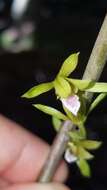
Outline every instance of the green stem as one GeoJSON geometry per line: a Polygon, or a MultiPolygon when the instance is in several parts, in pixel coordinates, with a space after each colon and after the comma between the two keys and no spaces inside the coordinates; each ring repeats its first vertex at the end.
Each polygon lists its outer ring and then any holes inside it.
{"type": "MultiPolygon", "coordinates": [[[[83,79],[88,79],[96,81],[98,81],[100,77],[107,60],[107,15],[106,15],[100,31],[98,35],[97,39],[94,46],[90,57],[84,73],[83,75],[83,79]]],[[[92,93],[90,93],[86,92],[86,97],[90,102],[92,98],[92,93]]]]}
{"type": "Polygon", "coordinates": [[[72,129],[73,125],[71,122],[71,121],[68,120],[63,123],[59,133],[57,135],[53,144],[51,148],[50,154],[49,154],[45,164],[42,170],[39,178],[39,182],[50,182],[52,179],[57,167],[58,167],[58,165],[61,159],[66,147],[66,145],[69,139],[67,133],[68,135],[68,132],[72,129]]]}

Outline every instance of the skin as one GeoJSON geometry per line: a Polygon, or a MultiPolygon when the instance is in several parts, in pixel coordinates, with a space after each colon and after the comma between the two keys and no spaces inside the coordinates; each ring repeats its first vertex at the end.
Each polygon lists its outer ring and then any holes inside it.
{"type": "Polygon", "coordinates": [[[42,184],[35,182],[37,179],[41,169],[47,157],[47,155],[49,151],[49,145],[48,145],[39,138],[27,131],[17,124],[4,117],[0,114],[0,190],[53,190],[69,190],[67,187],[62,184],[66,179],[68,172],[68,170],[63,160],[57,171],[55,175],[52,183],[44,184],[42,184]]]}

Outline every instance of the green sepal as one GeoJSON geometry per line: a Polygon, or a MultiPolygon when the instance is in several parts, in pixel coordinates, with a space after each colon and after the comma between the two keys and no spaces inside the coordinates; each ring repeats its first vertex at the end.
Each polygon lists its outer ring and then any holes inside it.
{"type": "Polygon", "coordinates": [[[80,141],[80,146],[81,146],[89,150],[92,150],[97,149],[101,146],[102,142],[93,140],[82,140],[84,141],[80,141]]]}
{"type": "Polygon", "coordinates": [[[69,118],[61,112],[56,109],[55,108],[44,105],[40,104],[34,104],[32,105],[41,111],[52,116],[56,116],[55,117],[63,120],[67,120],[69,118]]]}
{"type": "Polygon", "coordinates": [[[79,90],[84,91],[90,92],[101,93],[101,92],[106,93],[107,91],[107,83],[101,82],[95,82],[90,80],[86,80],[74,79],[67,78],[67,79],[72,85],[76,86],[79,90]]]}
{"type": "Polygon", "coordinates": [[[68,81],[67,81],[62,77],[58,76],[55,80],[54,83],[55,90],[57,95],[62,98],[66,98],[71,95],[71,87],[68,81]]]}
{"type": "Polygon", "coordinates": [[[58,132],[60,130],[62,122],[61,121],[61,120],[56,117],[53,116],[52,119],[52,123],[55,130],[56,131],[58,132]]]}
{"type": "Polygon", "coordinates": [[[89,160],[94,158],[94,156],[82,147],[81,147],[80,143],[78,143],[79,145],[77,147],[77,157],[81,159],[84,159],[89,160]]]}
{"type": "Polygon", "coordinates": [[[76,162],[78,167],[79,167],[81,174],[85,177],[90,177],[91,176],[91,172],[90,167],[87,161],[83,159],[81,159],[76,162]]]}
{"type": "Polygon", "coordinates": [[[75,69],[76,68],[78,63],[78,59],[79,53],[76,53],[72,54],[66,59],[62,65],[62,66],[58,74],[58,75],[66,77],[70,75],[70,73],[72,73],[75,69]]]}
{"type": "Polygon", "coordinates": [[[92,87],[92,86],[96,83],[90,80],[74,79],[72,78],[67,78],[68,81],[73,85],[79,89],[79,90],[84,91],[87,89],[92,87]]]}
{"type": "Polygon", "coordinates": [[[107,93],[102,93],[100,94],[96,97],[96,98],[91,104],[88,111],[88,115],[93,109],[95,109],[98,104],[107,96],[107,93]]]}
{"type": "Polygon", "coordinates": [[[22,95],[22,97],[27,98],[33,98],[39,96],[39,95],[44,93],[47,92],[53,88],[53,82],[49,82],[47,83],[43,83],[33,87],[25,93],[22,95]]]}

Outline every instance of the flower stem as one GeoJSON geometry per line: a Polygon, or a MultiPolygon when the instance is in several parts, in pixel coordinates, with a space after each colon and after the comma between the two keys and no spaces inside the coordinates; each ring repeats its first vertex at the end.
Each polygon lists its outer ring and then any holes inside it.
{"type": "MultiPolygon", "coordinates": [[[[83,76],[83,79],[88,79],[96,81],[98,81],[105,65],[107,58],[107,16],[106,16],[103,23],[97,39],[96,41],[93,49],[89,60],[83,76]]],[[[69,139],[68,137],[68,133],[73,127],[73,123],[70,122],[72,121],[65,121],[62,126],[61,129],[57,135],[51,149],[50,153],[48,157],[45,165],[43,169],[39,178],[39,181],[42,182],[48,182],[52,180],[52,176],[53,177],[59,163],[65,150],[67,143],[69,139]]],[[[92,97],[92,93],[86,93],[85,95],[88,100],[91,101],[92,97]]]]}

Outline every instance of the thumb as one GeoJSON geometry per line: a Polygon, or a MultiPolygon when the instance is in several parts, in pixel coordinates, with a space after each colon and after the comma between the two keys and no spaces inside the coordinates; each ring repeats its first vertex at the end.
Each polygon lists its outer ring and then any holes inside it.
{"type": "Polygon", "coordinates": [[[16,185],[12,185],[12,186],[1,189],[2,190],[71,190],[68,188],[64,185],[57,183],[50,183],[46,184],[42,183],[43,184],[35,183],[31,183],[29,184],[22,184],[18,185],[20,184],[16,185]]]}

